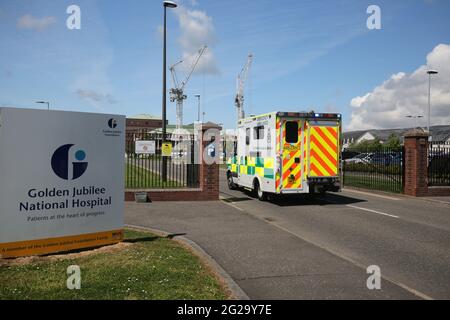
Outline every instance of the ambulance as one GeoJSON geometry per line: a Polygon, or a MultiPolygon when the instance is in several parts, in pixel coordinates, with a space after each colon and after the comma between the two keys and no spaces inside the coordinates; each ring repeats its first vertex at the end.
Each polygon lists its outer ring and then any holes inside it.
{"type": "Polygon", "coordinates": [[[254,116],[238,121],[237,140],[233,156],[229,158],[227,168],[227,184],[231,190],[242,188],[250,190],[262,201],[267,199],[271,195],[335,192],[341,192],[341,178],[340,157],[342,118],[340,114],[307,112],[275,112],[267,114],[254,116]]]}

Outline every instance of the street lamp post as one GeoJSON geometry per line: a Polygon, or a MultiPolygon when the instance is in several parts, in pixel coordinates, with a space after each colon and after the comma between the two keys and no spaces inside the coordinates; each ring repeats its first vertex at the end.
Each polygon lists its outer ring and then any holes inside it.
{"type": "Polygon", "coordinates": [[[434,75],[438,74],[438,71],[434,70],[430,70],[426,72],[429,76],[429,83],[428,102],[428,132],[430,136],[429,138],[431,142],[432,138],[430,129],[431,125],[431,76],[434,75]]]}
{"type": "Polygon", "coordinates": [[[47,106],[47,110],[50,110],[50,103],[47,101],[38,101],[35,103],[40,104],[46,104],[47,106]]]}
{"type": "MultiPolygon", "coordinates": [[[[166,73],[167,69],[167,46],[166,42],[167,30],[167,8],[176,8],[177,4],[171,1],[163,1],[164,12],[164,16],[163,39],[163,91],[162,114],[163,121],[162,136],[162,142],[165,143],[166,141],[166,133],[167,129],[166,125],[167,119],[166,105],[167,101],[167,77],[166,73]]],[[[163,156],[162,178],[163,182],[167,182],[167,158],[163,156]]]]}
{"type": "Polygon", "coordinates": [[[198,120],[196,121],[200,122],[200,116],[201,100],[201,96],[200,94],[196,94],[195,97],[198,98],[198,120]]]}

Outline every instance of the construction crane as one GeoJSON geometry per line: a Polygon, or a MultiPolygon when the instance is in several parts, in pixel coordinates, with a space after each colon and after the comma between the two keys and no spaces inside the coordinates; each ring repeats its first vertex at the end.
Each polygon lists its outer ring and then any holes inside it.
{"type": "Polygon", "coordinates": [[[244,94],[245,84],[247,80],[251,67],[253,60],[253,55],[249,53],[247,61],[237,78],[237,92],[235,100],[235,104],[237,108],[237,115],[238,121],[244,118],[245,118],[244,103],[244,94]]]}
{"type": "Polygon", "coordinates": [[[176,102],[176,126],[177,130],[182,129],[183,125],[183,101],[187,99],[187,95],[184,94],[184,90],[191,77],[197,66],[201,58],[205,52],[207,48],[206,44],[205,46],[200,49],[198,55],[193,64],[185,80],[180,83],[177,76],[176,72],[175,67],[184,62],[185,61],[180,61],[173,65],[169,69],[172,75],[172,79],[174,88],[170,90],[170,102],[176,102]]]}

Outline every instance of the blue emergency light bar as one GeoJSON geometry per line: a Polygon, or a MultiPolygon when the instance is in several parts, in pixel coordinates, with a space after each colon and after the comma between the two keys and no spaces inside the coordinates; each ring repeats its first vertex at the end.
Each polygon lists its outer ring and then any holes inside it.
{"type": "Polygon", "coordinates": [[[278,116],[283,117],[303,118],[327,119],[341,119],[341,114],[323,113],[308,113],[288,112],[280,112],[279,111],[278,116]]]}

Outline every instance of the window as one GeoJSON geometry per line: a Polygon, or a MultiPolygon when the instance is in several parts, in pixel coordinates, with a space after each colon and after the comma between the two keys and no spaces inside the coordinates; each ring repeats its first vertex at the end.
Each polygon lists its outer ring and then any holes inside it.
{"type": "Polygon", "coordinates": [[[264,139],[264,131],[265,127],[263,126],[257,126],[259,127],[254,127],[253,139],[258,140],[264,139]]]}
{"type": "Polygon", "coordinates": [[[250,128],[247,128],[246,131],[246,145],[250,145],[250,128]]]}
{"type": "Polygon", "coordinates": [[[298,126],[298,122],[296,121],[287,121],[286,124],[285,128],[286,128],[285,136],[285,140],[287,143],[291,143],[293,144],[297,143],[299,139],[298,134],[299,127],[298,126]]]}

